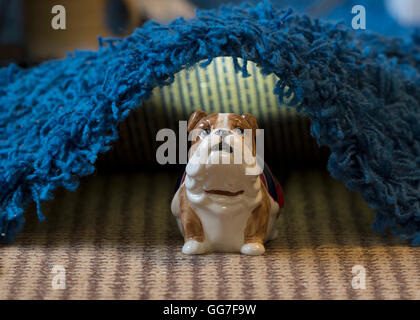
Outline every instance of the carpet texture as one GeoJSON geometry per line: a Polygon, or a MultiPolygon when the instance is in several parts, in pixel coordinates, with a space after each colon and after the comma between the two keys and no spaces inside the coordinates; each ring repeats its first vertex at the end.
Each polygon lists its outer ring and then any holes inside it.
{"type": "Polygon", "coordinates": [[[197,18],[187,21],[179,18],[167,26],[151,22],[125,39],[100,39],[101,49],[97,52],[77,52],[61,60],[47,62],[32,69],[24,70],[13,65],[0,71],[0,235],[3,241],[12,241],[15,234],[22,227],[24,207],[33,202],[37,203],[39,219],[44,219],[40,207],[41,202],[52,198],[52,191],[61,186],[71,190],[76,189],[80,177],[92,174],[98,155],[108,150],[111,142],[117,139],[117,125],[151,95],[153,88],[173,82],[175,72],[191,67],[206,59],[205,65],[218,55],[244,59],[243,66],[234,58],[235,69],[247,76],[246,61],[253,61],[260,66],[264,74],[276,74],[279,78],[275,90],[281,103],[291,97],[288,103],[305,112],[312,120],[311,131],[319,144],[330,147],[329,170],[335,178],[343,180],[349,189],[360,191],[363,197],[377,213],[375,229],[380,232],[391,226],[394,233],[411,240],[413,244],[420,244],[420,140],[420,111],[419,36],[407,44],[398,39],[389,39],[366,32],[357,32],[339,24],[332,24],[294,14],[289,10],[275,10],[266,2],[257,6],[224,7],[219,10],[197,12],[197,18]]]}
{"type": "MultiPolygon", "coordinates": [[[[39,222],[34,214],[29,215],[24,228],[13,244],[0,247],[0,298],[19,299],[27,298],[64,299],[284,299],[420,299],[420,248],[410,247],[397,238],[381,236],[370,229],[375,214],[357,193],[349,192],[341,182],[332,179],[326,171],[300,171],[292,173],[283,183],[286,197],[286,206],[277,224],[280,237],[268,244],[266,254],[258,257],[242,256],[238,254],[211,254],[199,256],[185,256],[181,252],[183,242],[169,208],[177,173],[170,172],[105,175],[97,175],[84,180],[75,193],[60,189],[53,201],[44,204],[43,211],[47,218],[45,222],[39,222]],[[366,290],[352,289],[352,267],[362,265],[366,271],[366,290]],[[64,266],[66,274],[66,290],[52,290],[53,266],[64,266]]],[[[33,205],[30,212],[36,213],[33,205]]]]}

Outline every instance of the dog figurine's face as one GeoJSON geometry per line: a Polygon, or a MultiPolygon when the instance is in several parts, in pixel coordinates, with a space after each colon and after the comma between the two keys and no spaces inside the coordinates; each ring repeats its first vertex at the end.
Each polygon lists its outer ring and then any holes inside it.
{"type": "MultiPolygon", "coordinates": [[[[239,115],[231,113],[207,114],[202,111],[196,111],[191,116],[188,122],[188,130],[192,143],[189,153],[189,161],[186,169],[190,184],[186,183],[189,189],[195,189],[196,193],[203,191],[209,194],[229,196],[231,197],[238,196],[253,188],[253,183],[257,175],[245,170],[256,167],[256,148],[255,137],[258,126],[254,117],[249,114],[239,115]],[[193,179],[194,185],[190,185],[193,179]]],[[[217,200],[233,201],[224,197],[217,197],[217,200]]]]}

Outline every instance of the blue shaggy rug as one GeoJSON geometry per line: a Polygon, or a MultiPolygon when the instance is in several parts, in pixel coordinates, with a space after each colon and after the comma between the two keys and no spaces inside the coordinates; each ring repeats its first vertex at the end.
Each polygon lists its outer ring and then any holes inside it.
{"type": "Polygon", "coordinates": [[[374,229],[381,232],[389,228],[397,235],[410,240],[413,245],[420,245],[420,35],[416,34],[411,42],[348,29],[343,24],[333,24],[294,14],[291,10],[275,10],[267,3],[256,6],[223,7],[218,10],[198,12],[195,20],[178,19],[168,25],[150,22],[125,39],[100,39],[101,47],[98,52],[76,52],[61,60],[47,62],[30,69],[22,69],[14,65],[0,70],[0,238],[9,243],[22,226],[25,206],[33,202],[37,203],[39,219],[43,219],[40,207],[41,202],[52,198],[52,191],[61,186],[73,191],[78,185],[79,178],[93,173],[98,155],[107,151],[111,142],[117,139],[117,125],[150,96],[153,88],[171,83],[175,73],[205,60],[204,65],[219,56],[241,57],[245,62],[242,66],[236,61],[237,70],[246,74],[246,61],[256,62],[265,74],[275,73],[279,78],[275,92],[280,100],[294,93],[290,105],[306,113],[312,120],[311,132],[320,145],[327,145],[331,151],[328,168],[334,177],[342,180],[349,189],[358,190],[377,213],[374,229]]]}

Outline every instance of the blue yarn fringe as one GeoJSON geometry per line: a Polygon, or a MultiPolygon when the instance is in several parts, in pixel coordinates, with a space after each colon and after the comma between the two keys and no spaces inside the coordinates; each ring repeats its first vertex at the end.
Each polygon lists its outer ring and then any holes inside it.
{"type": "MultiPolygon", "coordinates": [[[[33,202],[37,203],[39,219],[43,219],[40,207],[41,202],[52,198],[52,191],[61,186],[71,190],[77,189],[80,177],[92,174],[98,154],[106,152],[113,141],[117,139],[117,125],[144,100],[150,97],[153,88],[171,83],[175,73],[205,60],[205,64],[219,56],[229,56],[257,63],[265,74],[275,73],[279,78],[275,92],[283,102],[286,85],[295,94],[289,103],[307,114],[312,120],[311,132],[320,145],[327,145],[331,151],[328,168],[334,177],[342,180],[349,189],[360,191],[364,198],[377,213],[374,230],[382,232],[389,228],[400,237],[411,240],[412,245],[420,245],[420,72],[420,37],[417,33],[409,43],[396,38],[387,38],[367,32],[350,30],[341,24],[333,24],[294,14],[291,10],[276,10],[266,2],[253,7],[245,5],[238,7],[226,6],[216,10],[197,12],[197,18],[187,21],[180,18],[167,25],[151,22],[124,39],[99,39],[100,49],[96,52],[77,51],[61,60],[50,61],[30,69],[22,69],[14,65],[0,70],[0,238],[10,242],[22,226],[24,207],[33,202]]],[[[237,69],[247,75],[245,67],[236,62],[237,69]]]]}

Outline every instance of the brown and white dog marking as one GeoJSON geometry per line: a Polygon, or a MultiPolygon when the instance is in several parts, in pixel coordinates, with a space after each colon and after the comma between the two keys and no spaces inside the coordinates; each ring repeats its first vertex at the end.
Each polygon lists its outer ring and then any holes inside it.
{"type": "Polygon", "coordinates": [[[274,224],[283,205],[283,196],[280,186],[267,167],[264,165],[264,172],[258,171],[246,171],[251,167],[256,165],[255,135],[258,128],[255,118],[249,114],[239,115],[230,113],[212,114],[208,115],[202,111],[196,111],[191,116],[188,122],[188,131],[192,137],[192,143],[189,153],[189,161],[179,187],[172,201],[171,210],[177,219],[178,225],[185,241],[182,252],[186,254],[200,254],[213,251],[224,252],[239,252],[250,255],[259,255],[265,252],[264,242],[276,238],[277,234],[274,224]],[[252,132],[252,139],[245,139],[245,131],[252,132]]]}

